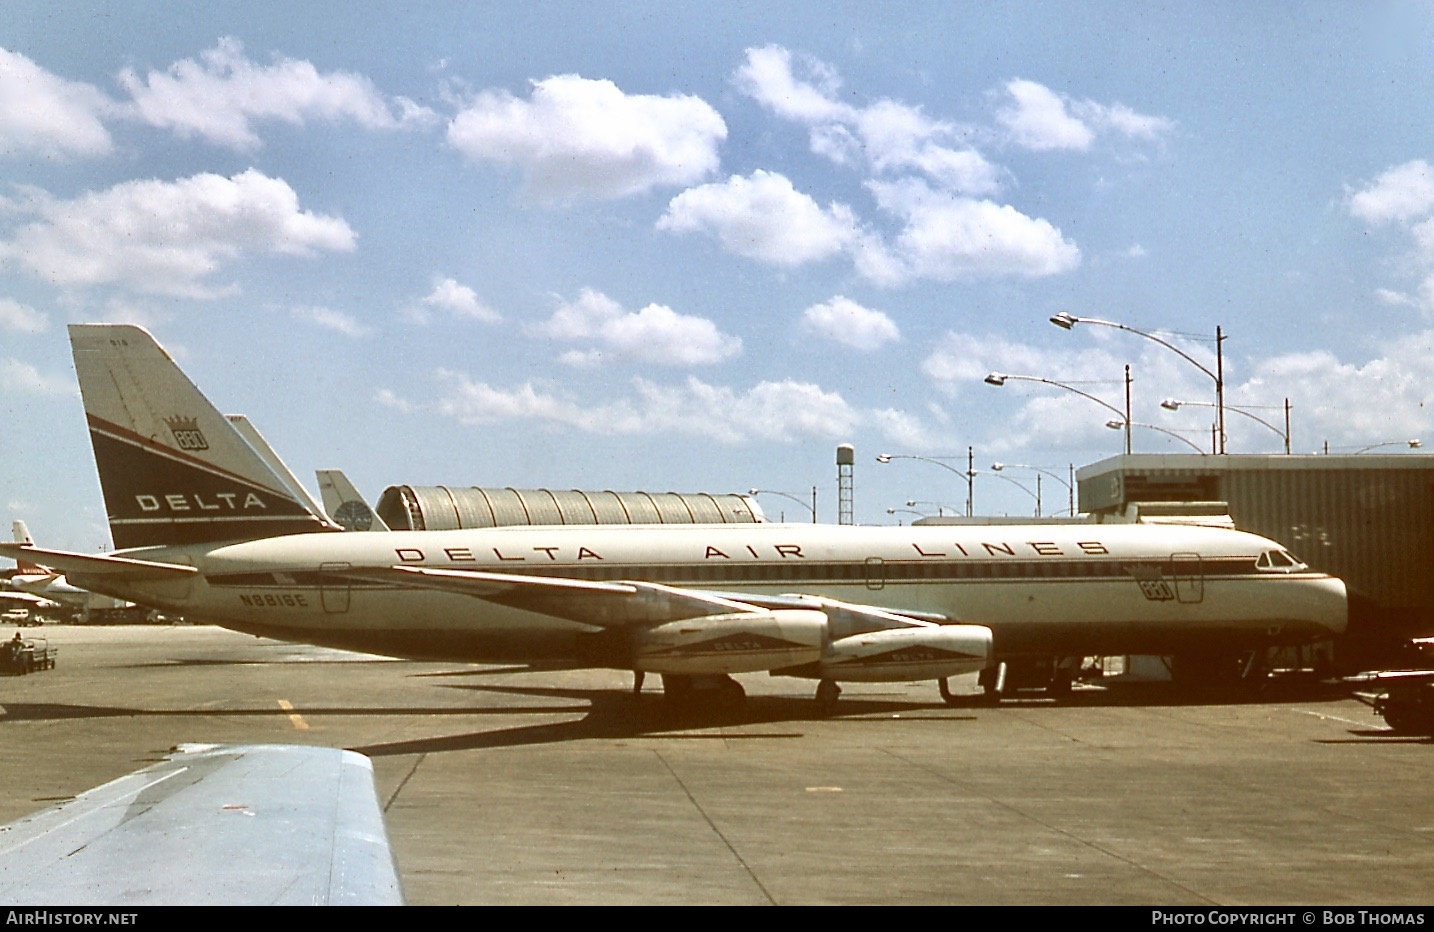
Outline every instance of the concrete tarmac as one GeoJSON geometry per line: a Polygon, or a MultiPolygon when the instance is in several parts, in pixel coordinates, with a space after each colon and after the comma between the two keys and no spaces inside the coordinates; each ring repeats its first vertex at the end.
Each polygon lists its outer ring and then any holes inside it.
{"type": "Polygon", "coordinates": [[[676,718],[663,704],[657,676],[634,698],[629,674],[610,671],[514,672],[491,667],[404,662],[255,638],[205,626],[31,628],[60,649],[56,670],[0,680],[0,825],[146,765],[167,748],[184,742],[316,744],[354,749],[371,756],[407,901],[413,904],[779,904],[1428,905],[1434,873],[1434,742],[1392,736],[1364,704],[1327,687],[1275,685],[1254,699],[1181,698],[1164,685],[1077,690],[1069,699],[945,705],[933,684],[847,684],[836,716],[818,718],[809,681],[747,674],[748,706],[734,716],[676,718]]]}

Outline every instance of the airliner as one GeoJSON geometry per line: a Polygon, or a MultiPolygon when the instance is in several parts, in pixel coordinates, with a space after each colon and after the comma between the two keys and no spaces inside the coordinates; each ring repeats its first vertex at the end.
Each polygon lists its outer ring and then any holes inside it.
{"type": "MultiPolygon", "coordinates": [[[[88,599],[88,592],[69,583],[66,577],[49,568],[24,559],[18,559],[15,573],[8,580],[9,588],[15,592],[36,598],[48,604],[40,607],[59,607],[58,602],[74,608],[83,608],[88,599]]],[[[24,521],[16,520],[12,522],[13,539],[17,544],[33,546],[34,542],[24,521]]]]}
{"type": "Polygon", "coordinates": [[[1274,541],[1234,530],[1172,525],[954,525],[883,527],[780,524],[657,526],[526,526],[463,530],[344,533],[281,468],[215,408],[146,331],[129,324],[70,325],[72,347],[115,552],[90,555],[0,543],[0,554],[55,566],[85,588],[258,635],[414,659],[559,667],[606,667],[660,675],[669,701],[737,701],[744,691],[731,674],[763,672],[815,679],[820,708],[830,711],[844,682],[941,681],[955,675],[1062,657],[1140,653],[1207,658],[1325,640],[1345,630],[1347,609],[1344,583],[1305,565],[1274,541]]]}

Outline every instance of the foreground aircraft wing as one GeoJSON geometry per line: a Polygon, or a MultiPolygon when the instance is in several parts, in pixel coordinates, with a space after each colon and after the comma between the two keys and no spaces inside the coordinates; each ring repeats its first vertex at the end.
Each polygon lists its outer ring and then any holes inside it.
{"type": "Polygon", "coordinates": [[[357,753],[328,748],[289,746],[204,746],[183,747],[163,762],[124,777],[0,829],[0,902],[65,905],[402,905],[402,895],[376,795],[370,760],[357,753]]]}

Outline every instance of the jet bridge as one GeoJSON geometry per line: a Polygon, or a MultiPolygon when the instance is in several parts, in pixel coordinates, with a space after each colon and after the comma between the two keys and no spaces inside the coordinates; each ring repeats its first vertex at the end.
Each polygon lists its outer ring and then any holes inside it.
{"type": "Polygon", "coordinates": [[[375,510],[391,530],[443,530],[535,525],[746,524],[765,522],[766,518],[757,502],[747,495],[733,494],[632,492],[399,485],[385,489],[375,510]]]}

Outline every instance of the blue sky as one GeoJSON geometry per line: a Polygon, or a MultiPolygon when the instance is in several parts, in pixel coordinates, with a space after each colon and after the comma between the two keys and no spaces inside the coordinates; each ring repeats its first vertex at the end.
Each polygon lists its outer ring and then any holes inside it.
{"type": "MultiPolygon", "coordinates": [[[[836,520],[836,444],[856,446],[856,520],[908,521],[907,500],[963,507],[965,480],[919,459],[877,464],[878,452],[908,455],[1036,465],[1056,473],[1121,452],[1109,412],[1077,394],[1037,383],[982,384],[992,369],[1068,383],[1122,407],[1124,365],[1133,367],[1133,422],[1136,452],[1177,452],[1210,445],[1210,408],[1160,409],[1161,398],[1213,402],[1212,379],[1158,344],[1104,327],[1053,328],[1060,310],[1153,331],[1213,369],[1215,327],[1223,327],[1228,400],[1278,425],[1290,399],[1295,452],[1347,449],[1430,434],[1429,390],[1434,370],[1434,8],[1421,4],[743,4],[50,4],[15,2],[0,28],[0,503],[47,544],[91,551],[109,544],[63,325],[119,319],[145,324],[223,411],[247,414],[306,482],[315,468],[343,467],[370,498],[394,483],[730,492],[757,487],[818,498],[821,519],[836,520]]],[[[1035,472],[974,477],[978,513],[1030,515],[1035,472]]],[[[1228,450],[1278,453],[1278,432],[1231,414],[1228,450]]],[[[779,495],[760,498],[771,515],[809,515],[779,495]]],[[[1065,490],[1044,478],[1045,511],[1064,508],[1065,490]]]]}

